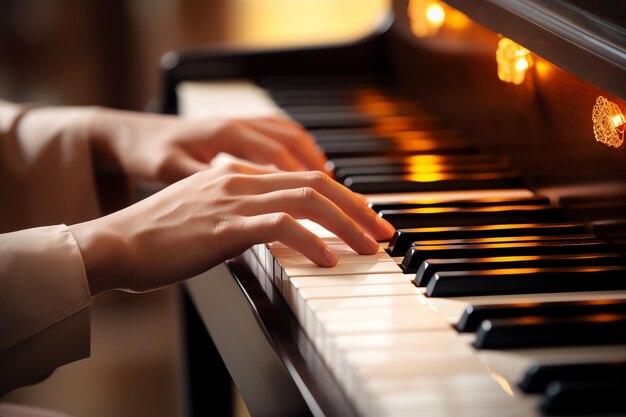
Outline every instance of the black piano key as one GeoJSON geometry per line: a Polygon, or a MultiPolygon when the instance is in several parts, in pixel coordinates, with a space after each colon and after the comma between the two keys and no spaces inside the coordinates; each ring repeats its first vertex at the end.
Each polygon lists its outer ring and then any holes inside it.
{"type": "Polygon", "coordinates": [[[541,242],[552,241],[575,240],[579,241],[588,240],[599,240],[598,237],[592,234],[587,233],[572,235],[568,234],[564,235],[534,236],[512,236],[500,237],[472,238],[428,240],[419,240],[412,243],[411,246],[429,246],[479,244],[501,243],[514,242],[541,242]]]}
{"type": "Polygon", "coordinates": [[[614,414],[626,412],[626,401],[625,397],[626,389],[626,381],[603,381],[591,382],[569,381],[555,381],[548,385],[545,396],[540,405],[541,411],[547,415],[557,415],[561,416],[570,415],[589,415],[614,414]]]}
{"type": "Polygon", "coordinates": [[[486,320],[482,322],[477,331],[474,346],[480,349],[502,349],[536,347],[612,344],[621,344],[626,343],[626,314],[597,314],[585,316],[549,318],[535,317],[527,317],[486,320]]]}
{"type": "MultiPolygon", "coordinates": [[[[393,142],[404,144],[413,141],[433,140],[442,141],[454,139],[457,140],[461,139],[460,134],[453,130],[448,130],[434,129],[415,131],[401,131],[381,132],[373,128],[346,128],[342,129],[317,129],[308,131],[319,145],[341,142],[347,145],[365,141],[370,141],[393,142]]],[[[406,160],[394,161],[394,165],[399,165],[414,164],[416,163],[406,160]]],[[[497,162],[490,160],[482,163],[497,162]]],[[[500,157],[499,162],[506,161],[500,157]]],[[[419,120],[425,119],[423,115],[419,120]]],[[[351,160],[356,158],[346,158],[351,160]]],[[[357,166],[363,166],[362,163],[357,166]]],[[[435,162],[429,161],[431,164],[435,162]]],[[[470,163],[462,161],[466,164],[470,163]]]]}
{"type": "Polygon", "coordinates": [[[545,391],[550,383],[554,381],[578,381],[582,382],[615,381],[619,381],[626,382],[626,360],[614,360],[612,361],[576,363],[550,364],[538,364],[529,368],[520,382],[519,386],[522,391],[528,393],[540,393],[545,391]]]}
{"type": "MultiPolygon", "coordinates": [[[[493,189],[503,189],[520,188],[522,184],[518,173],[514,172],[506,173],[454,174],[395,175],[359,176],[346,178],[342,183],[353,191],[365,194],[405,192],[439,191],[462,190],[493,189]]],[[[459,150],[462,148],[447,149],[446,151],[459,150]]]]}
{"type": "Polygon", "coordinates": [[[518,318],[531,316],[538,317],[561,317],[580,316],[598,314],[626,314],[626,299],[605,299],[603,300],[584,300],[580,301],[511,303],[505,304],[483,305],[471,305],[467,307],[459,321],[456,325],[456,329],[461,332],[472,332],[476,331],[484,320],[489,320],[505,318],[518,318]]]}
{"type": "Polygon", "coordinates": [[[375,156],[357,157],[335,158],[330,159],[327,164],[327,169],[335,171],[342,168],[355,167],[382,166],[380,165],[396,166],[441,163],[453,163],[458,164],[463,163],[468,164],[495,163],[501,160],[501,157],[491,154],[479,153],[477,154],[464,154],[460,155],[448,154],[443,155],[439,154],[426,154],[411,156],[375,156]]]}
{"type": "Polygon", "coordinates": [[[315,113],[290,113],[291,118],[307,129],[326,128],[349,127],[360,127],[373,126],[375,123],[374,119],[359,112],[351,111],[345,111],[343,112],[329,113],[325,112],[315,113]]]}
{"type": "Polygon", "coordinates": [[[455,174],[470,173],[509,172],[511,168],[509,164],[484,163],[486,164],[440,164],[428,166],[395,165],[364,167],[351,167],[338,169],[335,173],[338,180],[342,181],[348,177],[375,175],[403,175],[433,173],[451,173],[455,174]]]}
{"type": "Polygon", "coordinates": [[[483,238],[503,236],[515,236],[534,235],[545,236],[561,234],[581,234],[585,232],[584,226],[580,224],[562,223],[551,223],[541,224],[532,223],[528,224],[495,224],[480,226],[450,227],[433,227],[401,229],[397,230],[388,245],[387,251],[392,256],[404,256],[411,246],[414,241],[441,239],[474,238],[483,238]]]}
{"type": "Polygon", "coordinates": [[[301,104],[292,104],[281,107],[289,114],[307,114],[312,113],[316,114],[329,113],[333,114],[338,113],[347,113],[364,114],[378,116],[405,115],[410,115],[421,116],[422,114],[416,107],[406,103],[403,104],[399,102],[395,103],[390,101],[371,101],[368,106],[361,106],[356,103],[301,104]]]}
{"type": "Polygon", "coordinates": [[[379,216],[391,223],[397,229],[412,227],[472,226],[495,224],[529,223],[551,223],[567,221],[564,211],[560,207],[523,205],[519,206],[458,207],[444,207],[383,210],[379,212],[379,216]]]}
{"type": "Polygon", "coordinates": [[[603,267],[536,268],[520,268],[480,271],[445,271],[434,274],[427,284],[426,291],[427,296],[442,297],[511,294],[554,292],[568,292],[618,290],[626,289],[626,266],[607,266],[603,267]]]}
{"type": "Polygon", "coordinates": [[[316,143],[321,144],[340,141],[345,142],[374,141],[380,139],[380,134],[371,129],[329,129],[327,130],[313,130],[309,131],[316,143]]]}
{"type": "Polygon", "coordinates": [[[370,203],[370,208],[377,212],[384,210],[393,210],[417,208],[448,207],[459,207],[457,208],[474,207],[504,206],[513,205],[531,205],[535,206],[544,205],[548,205],[550,202],[548,198],[540,196],[530,196],[532,197],[490,198],[484,198],[461,200],[423,200],[405,201],[378,203],[370,203]]]}
{"type": "MultiPolygon", "coordinates": [[[[353,143],[332,142],[326,143],[317,143],[320,148],[328,158],[335,158],[352,155],[366,156],[371,155],[409,155],[432,154],[465,154],[472,153],[477,151],[476,147],[468,144],[464,141],[451,139],[443,141],[431,140],[417,140],[408,142],[401,146],[392,142],[378,141],[360,141],[353,143]]],[[[361,176],[354,178],[378,178],[373,176],[361,176]]],[[[346,181],[351,181],[352,177],[348,177],[344,181],[345,186],[346,181]]]]}
{"type": "Polygon", "coordinates": [[[598,253],[609,252],[609,247],[606,242],[599,240],[564,240],[560,241],[532,242],[515,242],[488,244],[462,245],[420,246],[412,246],[405,255],[400,266],[405,273],[416,273],[420,265],[428,259],[474,258],[489,257],[514,256],[544,255],[598,253]]]}
{"type": "Polygon", "coordinates": [[[617,266],[626,264],[626,259],[615,253],[602,253],[598,254],[569,254],[563,255],[517,256],[455,259],[426,259],[418,268],[414,281],[417,286],[426,286],[435,273],[446,271],[464,271],[521,268],[542,268],[592,266],[617,266]]]}

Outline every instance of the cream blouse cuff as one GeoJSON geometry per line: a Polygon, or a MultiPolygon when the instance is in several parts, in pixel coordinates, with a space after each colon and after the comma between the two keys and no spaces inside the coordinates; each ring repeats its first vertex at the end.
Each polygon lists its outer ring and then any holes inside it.
{"type": "Polygon", "coordinates": [[[66,225],[57,225],[23,230],[0,235],[0,395],[16,387],[38,381],[63,364],[89,356],[90,332],[89,306],[91,299],[82,257],[76,241],[66,225]]]}

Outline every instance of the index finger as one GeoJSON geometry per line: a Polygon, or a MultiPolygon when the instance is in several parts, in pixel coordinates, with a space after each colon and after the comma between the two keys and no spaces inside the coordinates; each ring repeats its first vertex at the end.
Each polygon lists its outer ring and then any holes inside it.
{"type": "Polygon", "coordinates": [[[359,197],[344,186],[333,180],[324,173],[317,171],[281,173],[264,175],[253,177],[246,181],[241,181],[238,185],[238,192],[242,194],[261,194],[284,189],[311,187],[335,203],[344,212],[364,228],[373,237],[378,240],[389,240],[395,231],[394,227],[385,220],[381,218],[367,205],[367,201],[359,197]]]}
{"type": "Polygon", "coordinates": [[[326,171],[325,166],[327,159],[319,148],[318,148],[310,134],[302,127],[294,122],[275,118],[264,118],[262,119],[253,119],[245,121],[247,126],[260,132],[277,141],[287,148],[303,165],[308,170],[317,170],[326,171]]]}

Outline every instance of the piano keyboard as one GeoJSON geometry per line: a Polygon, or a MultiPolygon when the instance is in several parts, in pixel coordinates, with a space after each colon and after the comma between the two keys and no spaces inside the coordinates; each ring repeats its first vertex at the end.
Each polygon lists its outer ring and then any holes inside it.
{"type": "Polygon", "coordinates": [[[261,280],[268,279],[280,292],[325,363],[363,416],[498,416],[565,415],[591,413],[626,413],[626,404],[619,396],[626,391],[626,259],[612,251],[610,244],[587,232],[583,225],[570,222],[563,210],[525,188],[518,174],[501,156],[485,153],[463,141],[459,133],[438,127],[441,123],[401,97],[370,84],[350,86],[328,79],[318,82],[304,80],[268,82],[272,98],[293,118],[308,128],[328,157],[337,180],[355,191],[365,194],[372,207],[399,230],[375,255],[357,255],[337,237],[312,221],[300,221],[335,250],[340,260],[334,268],[320,268],[300,254],[279,243],[255,246],[244,255],[261,280]]]}

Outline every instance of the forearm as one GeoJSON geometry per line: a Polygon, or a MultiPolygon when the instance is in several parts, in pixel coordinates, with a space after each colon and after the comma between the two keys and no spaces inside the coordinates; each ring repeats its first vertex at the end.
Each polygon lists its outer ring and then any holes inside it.
{"type": "Polygon", "coordinates": [[[91,109],[65,108],[24,108],[4,103],[1,110],[4,129],[0,135],[0,194],[5,199],[0,207],[0,231],[9,231],[48,224],[71,223],[97,217],[100,213],[95,183],[90,145],[85,137],[85,125],[91,109]]]}

